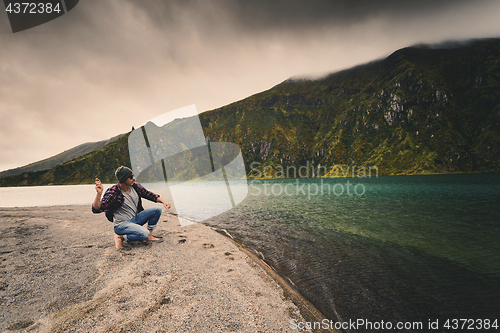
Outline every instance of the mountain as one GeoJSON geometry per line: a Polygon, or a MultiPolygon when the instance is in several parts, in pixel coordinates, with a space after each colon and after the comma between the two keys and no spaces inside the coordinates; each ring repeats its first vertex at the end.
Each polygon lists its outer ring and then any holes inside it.
{"type": "MultiPolygon", "coordinates": [[[[200,118],[205,135],[209,141],[233,142],[241,147],[249,176],[281,176],[279,171],[288,167],[315,166],[314,175],[335,174],[340,166],[377,168],[379,175],[484,172],[500,172],[500,56],[500,39],[484,39],[433,47],[422,45],[398,50],[385,59],[332,74],[317,80],[289,79],[268,90],[220,108],[202,113],[200,118]]],[[[126,134],[116,141],[100,149],[59,165],[47,171],[30,172],[0,179],[0,186],[91,183],[96,175],[104,181],[113,181],[113,171],[119,164],[130,165],[126,134]]]]}
{"type": "Polygon", "coordinates": [[[395,52],[385,59],[336,73],[317,80],[288,80],[264,92],[201,115],[202,124],[210,141],[227,141],[236,143],[241,147],[246,161],[261,163],[251,172],[267,170],[274,175],[279,166],[303,166],[309,164],[327,166],[327,171],[332,171],[334,165],[377,166],[380,175],[467,172],[500,172],[500,61],[500,39],[488,39],[436,48],[422,46],[405,48],[395,52]]]}
{"type": "Polygon", "coordinates": [[[19,174],[32,171],[37,171],[46,170],[68,161],[69,161],[93,151],[99,150],[108,144],[119,139],[123,134],[110,138],[111,139],[95,142],[91,142],[82,144],[65,151],[56,155],[40,161],[29,164],[25,166],[7,170],[0,172],[0,178],[19,174]]]}
{"type": "Polygon", "coordinates": [[[100,149],[93,151],[69,161],[65,162],[47,170],[25,172],[21,174],[0,178],[0,186],[27,186],[73,184],[84,184],[93,183],[95,177],[99,177],[103,183],[111,183],[115,182],[114,171],[119,165],[130,165],[130,159],[128,153],[128,137],[130,133],[126,133],[116,137],[117,139],[112,141],[100,149]]]}

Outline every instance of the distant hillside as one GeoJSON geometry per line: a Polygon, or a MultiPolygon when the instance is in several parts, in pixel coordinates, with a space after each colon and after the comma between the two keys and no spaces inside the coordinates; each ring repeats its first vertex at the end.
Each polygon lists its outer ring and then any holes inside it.
{"type": "Polygon", "coordinates": [[[71,184],[78,184],[93,183],[95,177],[99,177],[103,183],[111,183],[115,182],[114,171],[120,165],[130,165],[130,161],[128,153],[128,146],[127,142],[129,133],[118,136],[119,138],[106,145],[102,148],[96,151],[91,152],[72,160],[56,166],[48,170],[27,172],[9,177],[0,178],[0,186],[46,185],[71,184]]]}
{"type": "Polygon", "coordinates": [[[93,151],[99,150],[108,144],[119,139],[124,134],[121,134],[110,139],[97,142],[91,142],[82,144],[46,159],[20,167],[0,172],[0,178],[20,174],[25,172],[47,170],[58,165],[63,163],[69,161],[93,151]]]}
{"type": "MultiPolygon", "coordinates": [[[[268,90],[223,107],[202,113],[200,117],[206,137],[211,141],[233,142],[241,147],[249,176],[255,175],[251,162],[260,171],[267,170],[271,176],[281,167],[302,166],[308,163],[327,167],[326,172],[331,172],[334,165],[377,166],[380,175],[481,172],[500,172],[500,38],[474,41],[444,48],[411,47],[398,50],[385,59],[333,74],[317,80],[288,80],[268,90]]],[[[113,171],[119,165],[130,165],[127,142],[128,134],[101,149],[59,165],[47,171],[30,172],[0,179],[0,186],[91,183],[96,175],[105,181],[114,182],[113,171]]]]}

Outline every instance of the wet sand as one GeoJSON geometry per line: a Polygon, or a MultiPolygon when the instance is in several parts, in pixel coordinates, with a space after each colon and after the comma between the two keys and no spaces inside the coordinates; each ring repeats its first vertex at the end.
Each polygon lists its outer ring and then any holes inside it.
{"type": "Polygon", "coordinates": [[[283,290],[261,265],[227,238],[200,223],[182,227],[175,216],[164,213],[153,235],[163,237],[161,241],[125,243],[125,249],[117,250],[114,246],[112,225],[103,214],[92,214],[90,206],[63,206],[36,208],[0,208],[0,331],[54,332],[297,332],[290,328],[291,320],[304,321],[299,309],[291,300],[300,305],[300,297],[285,289],[285,297],[283,290]]]}

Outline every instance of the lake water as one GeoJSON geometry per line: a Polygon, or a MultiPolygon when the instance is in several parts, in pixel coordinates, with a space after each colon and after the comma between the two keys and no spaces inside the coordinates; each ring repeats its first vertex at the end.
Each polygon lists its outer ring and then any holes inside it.
{"type": "MultiPolygon", "coordinates": [[[[38,207],[64,205],[89,205],[89,209],[96,195],[95,185],[56,185],[54,186],[32,186],[10,187],[0,187],[0,207],[38,207]]],[[[169,192],[164,187],[157,184],[150,184],[148,188],[166,198],[171,199],[169,192]]],[[[145,200],[143,203],[145,208],[151,207],[155,204],[145,200]]],[[[115,184],[103,184],[104,191],[115,184]]]]}
{"type": "MultiPolygon", "coordinates": [[[[372,178],[249,180],[249,193],[246,199],[234,209],[205,221],[207,225],[226,230],[240,243],[259,253],[264,260],[292,283],[311,302],[330,319],[344,321],[362,319],[381,322],[415,321],[424,323],[424,329],[412,331],[425,331],[429,321],[459,318],[500,320],[500,174],[472,174],[464,175],[402,176],[372,178]]],[[[0,207],[76,204],[90,204],[96,195],[93,185],[10,188],[0,188],[0,207]]]]}
{"type": "MultiPolygon", "coordinates": [[[[94,185],[62,185],[60,186],[35,186],[13,187],[0,187],[0,207],[28,207],[43,206],[66,205],[91,205],[96,194],[94,185]]],[[[108,184],[103,186],[107,189],[110,185],[108,184]]]]}
{"type": "Polygon", "coordinates": [[[438,175],[367,178],[316,179],[251,181],[248,198],[235,209],[205,222],[215,227],[224,228],[246,247],[259,251],[266,262],[294,284],[298,290],[330,319],[344,321],[361,319],[396,323],[402,321],[423,322],[423,329],[407,331],[437,331],[426,329],[429,321],[439,320],[443,324],[448,319],[460,318],[500,320],[500,174],[471,174],[467,175],[438,175]]]}

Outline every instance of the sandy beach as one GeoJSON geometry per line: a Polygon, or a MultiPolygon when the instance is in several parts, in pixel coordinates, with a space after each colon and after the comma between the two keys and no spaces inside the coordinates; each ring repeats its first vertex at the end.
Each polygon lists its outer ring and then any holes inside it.
{"type": "Polygon", "coordinates": [[[127,243],[124,249],[117,250],[114,246],[112,225],[103,214],[93,214],[89,206],[63,206],[35,208],[0,208],[0,331],[5,332],[254,332],[297,332],[290,327],[291,320],[304,321],[299,308],[291,301],[301,297],[282,289],[264,268],[230,240],[208,227],[200,224],[181,227],[176,216],[163,213],[154,235],[163,237],[160,241],[127,243]]]}

